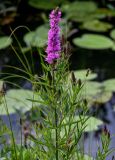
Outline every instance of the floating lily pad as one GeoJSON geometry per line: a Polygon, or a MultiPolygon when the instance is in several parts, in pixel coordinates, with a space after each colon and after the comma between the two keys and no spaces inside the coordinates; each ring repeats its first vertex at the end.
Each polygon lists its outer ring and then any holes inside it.
{"type": "Polygon", "coordinates": [[[107,91],[102,92],[98,93],[95,97],[92,98],[92,101],[97,103],[102,104],[107,103],[112,97],[112,92],[108,91],[110,92],[107,91]]]}
{"type": "MultiPolygon", "coordinates": [[[[86,121],[86,125],[85,132],[88,132],[98,130],[98,127],[104,123],[100,120],[96,118],[92,117],[88,118],[88,120],[86,121]]],[[[79,120],[78,116],[77,118],[76,116],[76,121],[78,119],[79,120]]],[[[85,116],[86,119],[88,117],[86,116],[85,116]]],[[[83,117],[83,118],[84,118],[84,117],[83,117]]]]}
{"type": "Polygon", "coordinates": [[[103,17],[114,17],[115,15],[115,10],[113,10],[105,8],[98,8],[95,12],[97,13],[95,14],[103,15],[103,17]]]}
{"type": "Polygon", "coordinates": [[[99,92],[100,94],[101,89],[100,88],[101,84],[98,82],[93,81],[89,81],[85,82],[85,83],[82,89],[81,88],[81,92],[84,98],[85,96],[86,98],[90,96],[91,97],[95,97],[99,92]]]}
{"type": "Polygon", "coordinates": [[[107,91],[115,92],[115,79],[109,79],[105,81],[104,80],[103,85],[104,89],[107,91]]]}
{"type": "Polygon", "coordinates": [[[107,37],[102,35],[92,34],[86,34],[82,35],[82,37],[76,38],[73,40],[74,44],[80,47],[88,49],[94,49],[96,50],[101,49],[105,49],[112,48],[112,47],[114,44],[114,42],[110,39],[107,37]]]}
{"type": "Polygon", "coordinates": [[[108,23],[99,21],[100,20],[93,20],[91,21],[84,22],[82,26],[80,26],[84,29],[85,29],[98,32],[104,32],[109,31],[107,30],[112,28],[112,25],[108,23]]]}
{"type": "Polygon", "coordinates": [[[51,9],[55,7],[56,7],[56,0],[52,1],[51,3],[47,0],[40,1],[36,0],[29,0],[29,5],[30,5],[35,8],[45,9],[48,10],[46,9],[51,9]]]}
{"type": "Polygon", "coordinates": [[[88,102],[88,106],[90,107],[95,103],[104,103],[108,102],[111,98],[112,96],[112,92],[109,90],[104,89],[104,85],[98,82],[91,81],[87,81],[84,85],[82,90],[81,91],[81,95],[86,98],[88,102]]]}
{"type": "Polygon", "coordinates": [[[63,10],[66,14],[66,18],[69,19],[79,22],[80,22],[92,19],[92,13],[97,9],[97,5],[93,2],[81,1],[83,2],[78,1],[80,2],[75,2],[68,4],[62,6],[62,12],[63,10]]]}
{"type": "MultiPolygon", "coordinates": [[[[75,116],[74,120],[73,121],[72,123],[71,121],[71,129],[74,128],[72,129],[76,128],[74,132],[75,133],[77,134],[77,130],[76,126],[77,122],[80,129],[81,127],[81,123],[80,122],[82,119],[82,123],[85,119],[86,121],[84,125],[85,129],[84,128],[84,132],[89,132],[93,131],[98,130],[98,127],[104,123],[100,120],[93,117],[89,117],[88,119],[88,116],[82,116],[78,117],[80,116],[75,116]]],[[[60,134],[62,138],[66,133],[65,130],[65,128],[68,133],[69,129],[69,125],[70,123],[69,118],[66,118],[66,121],[65,119],[63,123],[64,127],[62,129],[60,134]]]]}
{"type": "Polygon", "coordinates": [[[29,5],[31,5],[33,7],[40,9],[45,9],[43,10],[51,9],[56,7],[61,3],[65,1],[63,0],[57,0],[59,1],[55,0],[50,0],[52,1],[46,0],[41,0],[43,1],[35,0],[29,0],[29,5]]]}
{"type": "Polygon", "coordinates": [[[101,83],[93,81],[87,81],[84,85],[80,92],[79,93],[81,100],[84,99],[88,100],[87,101],[87,107],[91,107],[91,106],[95,104],[93,103],[100,103],[100,104],[108,102],[111,98],[112,96],[112,92],[110,91],[103,90],[103,85],[101,83]]]}
{"type": "Polygon", "coordinates": [[[4,36],[5,37],[0,37],[0,49],[3,49],[7,47],[12,43],[12,39],[10,37],[4,36]]]}
{"type": "Polygon", "coordinates": [[[91,81],[86,81],[83,86],[81,90],[79,92],[78,96],[81,101],[83,101],[85,98],[87,101],[87,107],[91,107],[95,102],[97,95],[99,95],[101,91],[101,84],[99,82],[91,81]]]}
{"type": "Polygon", "coordinates": [[[79,2],[81,1],[77,2],[79,1],[71,3],[70,3],[62,6],[62,11],[69,13],[74,13],[72,12],[77,13],[85,12],[86,14],[86,12],[89,13],[90,11],[90,13],[95,11],[97,8],[97,7],[96,3],[89,1],[91,2],[83,1],[79,2]]]}
{"type": "Polygon", "coordinates": [[[115,40],[115,29],[113,29],[110,33],[111,38],[115,40]]]}
{"type": "Polygon", "coordinates": [[[76,12],[72,12],[68,14],[66,14],[66,18],[72,20],[76,22],[82,22],[91,21],[92,19],[92,21],[96,19],[101,19],[105,18],[105,16],[101,14],[95,12],[91,13],[89,13],[81,12],[80,14],[76,12]]]}
{"type": "Polygon", "coordinates": [[[92,73],[90,70],[88,76],[86,78],[86,75],[88,71],[87,69],[83,69],[85,70],[80,70],[74,71],[74,76],[75,74],[76,79],[87,80],[92,80],[96,78],[97,76],[97,74],[96,73],[92,73]]]}
{"type": "Polygon", "coordinates": [[[9,114],[14,113],[17,111],[20,111],[25,112],[31,109],[32,107],[32,102],[27,99],[33,99],[33,94],[35,94],[31,91],[22,89],[14,89],[10,90],[6,93],[5,98],[5,102],[3,97],[2,102],[0,105],[0,113],[1,115],[5,115],[7,114],[6,109],[7,106],[8,110],[9,114]]]}
{"type": "Polygon", "coordinates": [[[44,25],[39,27],[34,31],[30,32],[26,34],[25,33],[24,40],[25,42],[28,47],[32,46],[33,47],[44,47],[47,43],[47,36],[49,28],[46,26],[44,25]]]}

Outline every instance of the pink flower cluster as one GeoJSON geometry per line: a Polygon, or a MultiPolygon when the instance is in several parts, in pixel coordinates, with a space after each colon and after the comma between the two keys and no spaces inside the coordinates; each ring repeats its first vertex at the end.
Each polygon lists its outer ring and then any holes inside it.
{"type": "Polygon", "coordinates": [[[60,58],[60,54],[59,54],[61,50],[60,37],[60,29],[59,24],[61,17],[61,11],[60,13],[59,9],[55,10],[53,10],[50,14],[50,29],[48,33],[48,45],[46,49],[46,51],[47,55],[46,60],[49,64],[52,64],[55,60],[60,58]]]}

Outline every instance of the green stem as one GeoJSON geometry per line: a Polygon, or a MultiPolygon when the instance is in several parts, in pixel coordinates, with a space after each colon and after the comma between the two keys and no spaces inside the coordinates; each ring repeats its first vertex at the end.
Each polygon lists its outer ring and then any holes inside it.
{"type": "MultiPolygon", "coordinates": [[[[56,151],[55,156],[56,154],[56,160],[60,159],[57,157],[59,157],[58,154],[58,120],[57,107],[55,104],[55,96],[54,96],[54,100],[53,104],[55,107],[55,141],[56,151]]],[[[53,91],[53,95],[56,95],[55,94],[55,86],[54,73],[54,68],[52,68],[52,81],[53,91]]]]}
{"type": "Polygon", "coordinates": [[[58,125],[58,119],[57,110],[55,106],[55,128],[56,126],[55,132],[56,146],[56,160],[58,160],[58,127],[57,129],[58,125]]]}

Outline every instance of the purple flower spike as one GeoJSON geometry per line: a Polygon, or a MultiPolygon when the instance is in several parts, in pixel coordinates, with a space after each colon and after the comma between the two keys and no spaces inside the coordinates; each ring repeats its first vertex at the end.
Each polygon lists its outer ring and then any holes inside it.
{"type": "Polygon", "coordinates": [[[46,49],[47,57],[46,56],[46,61],[50,64],[52,64],[55,60],[60,58],[60,54],[59,54],[61,50],[60,37],[60,31],[59,22],[61,18],[61,13],[58,8],[55,10],[54,10],[51,12],[49,18],[50,16],[50,29],[48,33],[48,45],[46,49]]]}

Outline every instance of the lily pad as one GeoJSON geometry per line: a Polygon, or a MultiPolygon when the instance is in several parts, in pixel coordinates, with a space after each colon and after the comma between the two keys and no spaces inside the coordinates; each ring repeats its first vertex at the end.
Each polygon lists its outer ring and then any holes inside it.
{"type": "Polygon", "coordinates": [[[96,3],[89,1],[91,2],[84,1],[80,2],[80,1],[78,2],[74,2],[69,4],[69,3],[62,6],[62,12],[63,10],[66,14],[66,18],[72,20],[79,22],[81,22],[92,19],[92,14],[97,8],[97,7],[96,3]]]}
{"type": "Polygon", "coordinates": [[[103,15],[103,17],[114,17],[115,15],[115,10],[113,10],[106,8],[98,8],[95,12],[97,13],[95,14],[103,15]]]}
{"type": "Polygon", "coordinates": [[[57,0],[59,1],[55,0],[50,0],[52,1],[46,0],[41,0],[43,1],[35,0],[29,0],[29,5],[30,5],[35,8],[47,10],[49,9],[49,10],[56,7],[61,3],[65,1],[63,0],[57,0]]]}
{"type": "Polygon", "coordinates": [[[88,21],[84,22],[82,26],[81,27],[81,28],[93,31],[100,32],[105,32],[112,28],[112,25],[106,22],[102,22],[98,20],[91,20],[93,21],[88,21]]]}
{"type": "Polygon", "coordinates": [[[107,91],[103,89],[103,85],[101,83],[92,81],[87,81],[84,85],[80,92],[79,93],[79,97],[82,99],[80,100],[85,99],[87,100],[87,107],[90,107],[96,103],[100,104],[108,102],[111,98],[112,97],[112,93],[111,91],[107,91]]]}
{"type": "Polygon", "coordinates": [[[115,40],[115,29],[113,29],[110,33],[111,38],[115,40]]]}
{"type": "Polygon", "coordinates": [[[7,107],[9,114],[14,113],[17,111],[25,112],[31,109],[32,107],[32,102],[27,99],[33,99],[33,97],[34,93],[32,91],[21,89],[14,89],[10,90],[6,93],[5,98],[5,102],[3,97],[2,102],[0,105],[0,113],[1,115],[5,115],[7,114],[6,110],[6,106],[7,107]]]}
{"type": "MultiPolygon", "coordinates": [[[[93,131],[98,130],[98,127],[104,123],[100,120],[93,117],[84,116],[80,116],[79,118],[79,116],[75,116],[73,121],[71,123],[71,130],[72,128],[75,129],[74,132],[75,133],[77,134],[77,130],[76,125],[77,123],[80,129],[81,127],[81,121],[80,123],[81,119],[83,123],[84,120],[85,124],[84,122],[84,128],[85,126],[84,132],[89,132],[93,131]]],[[[69,125],[70,123],[69,118],[65,118],[67,119],[63,121],[63,123],[64,127],[62,129],[60,134],[62,138],[65,134],[66,134],[65,129],[68,133],[69,129],[69,125]]]]}
{"type": "Polygon", "coordinates": [[[101,14],[95,12],[89,13],[81,12],[80,14],[76,12],[70,12],[72,13],[67,14],[69,13],[66,14],[66,18],[72,20],[76,22],[84,22],[91,21],[92,19],[92,21],[96,19],[101,19],[105,18],[105,16],[101,14]]]}
{"type": "Polygon", "coordinates": [[[87,99],[88,103],[88,107],[90,107],[95,103],[100,103],[100,104],[108,102],[111,98],[112,96],[112,92],[109,90],[104,89],[104,85],[98,82],[90,81],[87,81],[84,85],[82,90],[81,88],[80,94],[87,99]]]}
{"type": "Polygon", "coordinates": [[[105,80],[103,83],[104,90],[108,91],[115,92],[115,79],[107,79],[109,80],[105,80]]]}
{"type": "Polygon", "coordinates": [[[82,36],[82,37],[75,38],[73,41],[75,45],[76,45],[82,48],[91,49],[97,50],[104,49],[112,48],[112,47],[114,44],[114,42],[110,39],[107,37],[102,35],[92,34],[85,34],[83,35],[82,36]]]}
{"type": "Polygon", "coordinates": [[[87,107],[92,107],[93,103],[94,104],[97,97],[97,95],[99,95],[101,91],[101,84],[99,82],[91,81],[86,81],[83,86],[78,95],[79,99],[79,100],[83,101],[85,98],[87,101],[87,107]]]}
{"type": "Polygon", "coordinates": [[[76,1],[72,3],[69,3],[65,5],[62,6],[62,11],[69,13],[74,13],[72,12],[77,13],[85,12],[86,14],[86,12],[89,13],[90,11],[90,13],[95,11],[97,8],[97,7],[96,3],[89,1],[91,2],[83,1],[79,2],[81,1],[77,2],[79,1],[76,2],[76,1]]]}
{"type": "Polygon", "coordinates": [[[112,92],[108,91],[110,92],[106,91],[103,91],[105,92],[101,92],[96,95],[98,96],[95,96],[93,100],[94,102],[102,104],[103,103],[107,103],[112,97],[112,92]]]}
{"type": "Polygon", "coordinates": [[[98,82],[92,81],[89,81],[85,82],[85,83],[82,89],[81,90],[81,94],[83,97],[87,97],[86,98],[90,96],[90,97],[94,97],[98,94],[100,93],[101,89],[100,90],[101,84],[98,82]]]}
{"type": "Polygon", "coordinates": [[[92,80],[96,78],[97,76],[97,74],[96,73],[92,73],[90,70],[88,76],[86,76],[86,75],[88,71],[87,69],[82,69],[84,70],[80,70],[74,71],[74,76],[75,74],[76,79],[87,80],[92,80]]]}
{"type": "Polygon", "coordinates": [[[39,27],[34,31],[30,32],[26,34],[25,33],[24,40],[25,42],[28,47],[32,46],[33,47],[44,47],[47,43],[47,36],[49,28],[47,26],[43,25],[39,27]]]}
{"type": "MultiPolygon", "coordinates": [[[[87,118],[89,119],[87,120],[85,126],[86,124],[86,127],[84,131],[87,132],[89,132],[94,131],[100,129],[98,127],[104,123],[102,121],[98,119],[93,117],[88,118],[87,116],[85,116],[86,120],[87,118]]],[[[77,118],[76,116],[76,120],[79,120],[78,116],[77,118]]],[[[83,118],[84,118],[84,117],[83,116],[83,118]]]]}
{"type": "Polygon", "coordinates": [[[3,49],[7,47],[12,43],[12,39],[10,37],[4,36],[5,37],[0,37],[0,49],[3,49]]]}

